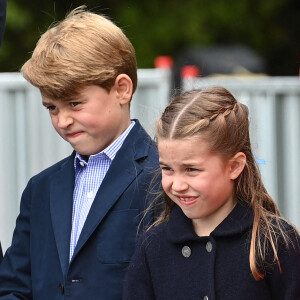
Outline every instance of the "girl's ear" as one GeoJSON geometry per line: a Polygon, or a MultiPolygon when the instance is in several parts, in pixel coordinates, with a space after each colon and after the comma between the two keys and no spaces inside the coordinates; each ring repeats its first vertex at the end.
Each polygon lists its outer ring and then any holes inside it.
{"type": "Polygon", "coordinates": [[[244,168],[246,163],[246,155],[242,152],[238,152],[238,153],[234,155],[234,157],[229,160],[230,175],[230,179],[234,180],[240,175],[244,168]]]}
{"type": "Polygon", "coordinates": [[[132,81],[128,75],[124,74],[119,74],[116,79],[115,82],[115,86],[114,86],[117,93],[117,97],[119,98],[120,104],[126,104],[130,102],[132,97],[133,87],[132,81]]]}

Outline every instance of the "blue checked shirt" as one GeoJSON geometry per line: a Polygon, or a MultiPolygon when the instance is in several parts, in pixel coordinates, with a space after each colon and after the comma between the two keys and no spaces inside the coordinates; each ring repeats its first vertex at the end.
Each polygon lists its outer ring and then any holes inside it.
{"type": "Polygon", "coordinates": [[[78,152],[76,154],[74,162],[75,174],[75,185],[73,197],[72,226],[70,245],[70,253],[69,260],[71,261],[74,251],[76,245],[82,229],[96,194],[117,152],[120,148],[135,123],[134,121],[131,121],[131,125],[110,145],[100,153],[90,156],[87,163],[78,152]]]}

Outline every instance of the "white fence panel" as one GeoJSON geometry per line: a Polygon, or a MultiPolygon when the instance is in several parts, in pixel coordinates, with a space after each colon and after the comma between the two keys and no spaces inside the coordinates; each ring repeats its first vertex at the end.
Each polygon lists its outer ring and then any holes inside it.
{"type": "Polygon", "coordinates": [[[200,89],[213,86],[223,86],[233,93],[236,98],[247,105],[249,109],[250,123],[250,132],[254,154],[258,162],[264,184],[271,195],[278,204],[283,215],[300,228],[300,203],[299,199],[300,189],[300,79],[297,77],[243,77],[239,78],[221,77],[191,78],[184,80],[184,90],[196,89],[200,89]]]}

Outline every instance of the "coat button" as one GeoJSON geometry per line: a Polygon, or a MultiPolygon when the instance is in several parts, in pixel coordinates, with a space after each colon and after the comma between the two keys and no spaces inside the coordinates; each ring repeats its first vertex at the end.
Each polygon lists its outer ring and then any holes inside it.
{"type": "Polygon", "coordinates": [[[64,294],[64,285],[61,283],[60,282],[59,287],[61,294],[64,294]]]}
{"type": "Polygon", "coordinates": [[[190,257],[191,253],[191,251],[190,247],[186,246],[185,245],[182,249],[182,255],[187,258],[190,257]]]}
{"type": "Polygon", "coordinates": [[[206,248],[207,252],[211,252],[213,247],[212,243],[209,241],[206,243],[206,248]]]}
{"type": "Polygon", "coordinates": [[[203,300],[209,300],[208,296],[204,296],[203,300]]]}

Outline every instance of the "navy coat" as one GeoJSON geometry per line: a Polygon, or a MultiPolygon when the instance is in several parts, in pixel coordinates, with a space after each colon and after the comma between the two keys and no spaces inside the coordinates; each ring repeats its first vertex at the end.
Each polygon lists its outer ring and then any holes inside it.
{"type": "Polygon", "coordinates": [[[0,299],[26,299],[49,300],[70,299],[74,300],[93,299],[106,300],[121,299],[125,270],[135,248],[138,226],[145,208],[147,190],[153,174],[153,169],[158,168],[158,157],[156,147],[137,121],[113,161],[94,200],[78,241],[72,259],[69,265],[69,253],[71,229],[74,180],[74,154],[45,170],[30,180],[22,196],[21,202],[20,213],[18,217],[11,247],[7,250],[0,268],[0,299]]]}
{"type": "MultiPolygon", "coordinates": [[[[264,280],[255,281],[250,269],[249,258],[250,236],[253,218],[249,208],[245,205],[237,204],[229,216],[207,237],[198,237],[194,231],[191,220],[186,217],[177,205],[172,211],[169,222],[162,223],[143,235],[139,241],[137,248],[127,274],[123,299],[130,300],[178,300],[193,300],[197,299],[214,300],[300,300],[300,254],[299,237],[298,233],[291,234],[294,238],[295,248],[290,248],[288,252],[281,245],[278,252],[283,272],[281,274],[271,257],[267,258],[269,265],[267,269],[268,273],[264,280]]],[[[291,229],[290,225],[286,225],[287,230],[291,229]]]]}

